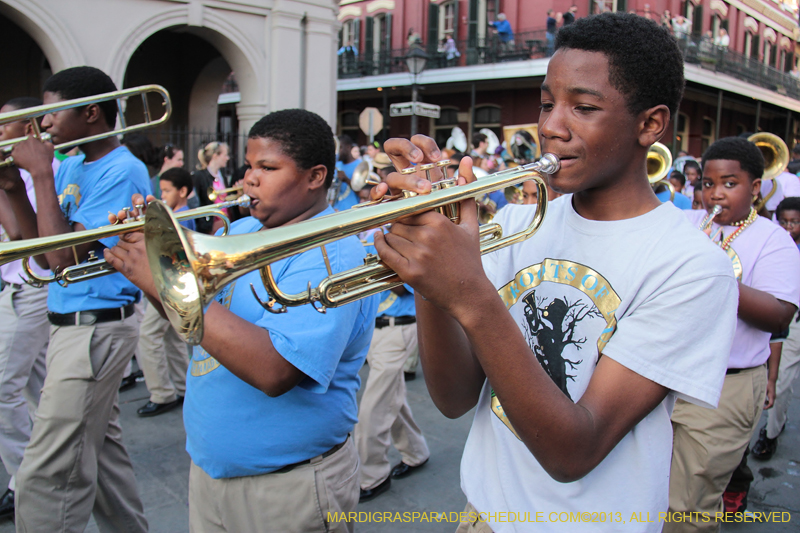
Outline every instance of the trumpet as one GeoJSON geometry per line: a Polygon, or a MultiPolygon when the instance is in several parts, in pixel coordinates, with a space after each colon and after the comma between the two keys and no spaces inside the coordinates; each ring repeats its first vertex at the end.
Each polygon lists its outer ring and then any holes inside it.
{"type": "Polygon", "coordinates": [[[775,193],[777,188],[775,178],[785,170],[789,162],[790,157],[788,148],[786,144],[781,138],[774,134],[766,132],[762,132],[751,135],[747,140],[753,143],[760,149],[765,161],[765,170],[761,177],[762,181],[773,181],[773,186],[770,192],[753,207],[757,212],[763,209],[768,201],[775,193]]]}
{"type": "MultiPolygon", "coordinates": [[[[74,147],[110,137],[141,130],[165,123],[170,117],[172,110],[172,106],[168,90],[158,85],[146,85],[112,92],[14,111],[0,115],[0,125],[21,121],[29,121],[33,130],[33,137],[48,142],[51,138],[49,134],[41,132],[37,118],[56,112],[108,101],[115,100],[119,111],[120,128],[115,130],[55,145],[55,150],[63,151],[74,147]],[[123,101],[132,96],[141,96],[144,112],[144,123],[128,125],[123,112],[123,101]],[[159,94],[163,99],[163,115],[156,119],[152,119],[150,106],[146,98],[149,93],[159,94]]],[[[27,139],[27,136],[0,142],[0,149],[5,154],[10,153],[15,145],[27,139]]],[[[13,165],[13,157],[8,157],[0,163],[0,167],[13,165]]]]}
{"type": "Polygon", "coordinates": [[[228,201],[235,200],[241,194],[243,190],[243,186],[240,185],[220,190],[215,190],[212,186],[207,189],[207,195],[210,201],[214,201],[220,196],[224,195],[227,202],[228,201]]]}
{"type": "MultiPolygon", "coordinates": [[[[31,257],[68,247],[72,247],[141,230],[145,223],[142,215],[125,222],[94,229],[48,237],[44,237],[4,243],[0,243],[0,265],[17,260],[22,259],[24,269],[28,277],[26,283],[39,287],[55,282],[63,286],[73,283],[96,278],[117,272],[107,262],[101,259],[91,250],[88,261],[62,269],[56,269],[52,277],[40,277],[31,270],[29,263],[31,257]]],[[[228,207],[249,205],[249,197],[245,195],[235,201],[211,205],[179,213],[175,218],[179,221],[208,216],[219,216],[224,222],[223,234],[227,234],[230,224],[229,219],[222,213],[221,209],[228,207]]]]}
{"type": "MultiPolygon", "coordinates": [[[[537,231],[545,217],[547,205],[547,188],[541,174],[558,172],[561,163],[555,155],[547,154],[537,162],[499,172],[463,186],[456,186],[456,178],[433,183],[431,194],[418,195],[405,190],[402,198],[390,197],[329,215],[256,233],[221,238],[200,234],[181,227],[168,207],[161,203],[151,203],[146,212],[144,229],[148,260],[162,305],[175,330],[190,344],[201,343],[204,331],[203,314],[217,293],[234,280],[254,270],[260,270],[270,299],[261,303],[269,312],[286,312],[287,307],[310,304],[320,312],[399,286],[403,281],[376,256],[368,256],[363,266],[329,276],[317,287],[296,295],[282,294],[271,274],[270,264],[290,256],[321,247],[325,258],[324,245],[369,229],[379,227],[407,216],[435,209],[456,222],[460,219],[459,202],[532,179],[536,182],[540,200],[530,225],[523,231],[504,237],[498,224],[488,224],[481,228],[480,252],[485,254],[527,239],[537,231]]],[[[402,171],[425,171],[430,179],[430,170],[442,166],[441,162],[402,171]]]]}

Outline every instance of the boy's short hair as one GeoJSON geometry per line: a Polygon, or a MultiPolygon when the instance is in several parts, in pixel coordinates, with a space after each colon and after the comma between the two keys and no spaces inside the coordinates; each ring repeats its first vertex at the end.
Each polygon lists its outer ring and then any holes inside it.
{"type": "Polygon", "coordinates": [[[354,145],[354,141],[353,140],[350,136],[346,134],[343,134],[338,137],[340,145],[341,146],[348,146],[352,147],[354,145]]]}
{"type": "MultiPolygon", "coordinates": [[[[58,94],[63,100],[69,100],[117,91],[116,86],[109,76],[97,68],[86,66],[79,66],[60,71],[48,78],[44,84],[43,91],[58,94]]],[[[113,129],[117,115],[117,104],[114,99],[96,104],[102,111],[107,125],[113,129]]]]}
{"type": "MultiPolygon", "coordinates": [[[[285,155],[291,158],[300,169],[306,170],[318,165],[324,165],[327,170],[325,186],[329,187],[333,179],[336,155],[335,150],[334,135],[328,123],[321,117],[315,113],[301,109],[288,109],[270,113],[258,121],[251,129],[249,133],[249,138],[265,138],[274,140],[280,144],[285,155]]],[[[343,135],[340,141],[343,145],[350,138],[343,135]]]]}
{"type": "Polygon", "coordinates": [[[170,182],[179,192],[183,187],[187,188],[188,192],[191,193],[193,186],[193,181],[190,173],[182,167],[175,167],[166,171],[160,175],[159,179],[170,182]]]}
{"type": "Polygon", "coordinates": [[[764,172],[765,164],[763,156],[759,148],[753,143],[741,137],[727,137],[718,140],[711,145],[703,155],[702,164],[704,169],[708,161],[715,160],[729,160],[738,161],[742,169],[750,175],[751,180],[760,179],[764,172]]]}
{"type": "Polygon", "coordinates": [[[485,134],[481,133],[475,133],[472,137],[472,144],[473,148],[477,149],[482,142],[487,142],[488,138],[485,134]]]}
{"type": "Polygon", "coordinates": [[[800,197],[786,197],[780,202],[775,211],[775,216],[777,220],[781,215],[784,211],[793,210],[800,212],[800,197]]]}
{"type": "Polygon", "coordinates": [[[648,19],[637,15],[617,12],[599,14],[580,19],[574,23],[560,29],[556,37],[555,50],[562,48],[602,52],[609,60],[609,81],[626,99],[628,110],[634,115],[657,105],[666,105],[674,117],[682,97],[685,83],[683,57],[675,39],[667,29],[648,19]]]}
{"type": "Polygon", "coordinates": [[[686,177],[685,176],[682,172],[675,170],[670,174],[669,179],[674,179],[678,180],[681,184],[681,185],[685,185],[686,181],[686,177]]]}
{"type": "Polygon", "coordinates": [[[16,110],[29,109],[27,108],[36,107],[42,105],[43,103],[41,99],[36,97],[22,96],[24,97],[17,97],[10,99],[3,105],[12,107],[16,110]]]}

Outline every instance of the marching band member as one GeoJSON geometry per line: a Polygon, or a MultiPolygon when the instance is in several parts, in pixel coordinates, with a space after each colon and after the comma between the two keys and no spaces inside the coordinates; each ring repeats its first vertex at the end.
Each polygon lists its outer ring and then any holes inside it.
{"type": "MultiPolygon", "coordinates": [[[[267,299],[257,270],[228,285],[206,311],[204,336],[191,359],[184,408],[187,448],[192,460],[189,483],[190,528],[194,531],[270,531],[293,532],[318,531],[353,531],[353,522],[326,523],[328,514],[355,511],[359,496],[357,451],[350,434],[357,419],[356,392],[360,383],[358,374],[370,345],[377,305],[376,296],[321,313],[308,306],[296,307],[279,316],[264,310],[252,295],[250,285],[257,286],[261,299],[267,299]]],[[[278,227],[334,213],[326,198],[334,170],[334,146],[332,130],[320,116],[297,108],[271,113],[252,126],[247,144],[246,159],[250,167],[244,179],[244,192],[252,198],[249,217],[234,222],[229,233],[235,235],[278,227]]],[[[131,233],[105,255],[112,265],[143,289],[152,303],[159,303],[144,250],[142,233],[131,233]]],[[[282,291],[302,292],[328,275],[320,248],[271,264],[282,291]]],[[[338,272],[363,264],[364,252],[359,240],[352,236],[325,246],[332,268],[338,272]]]]}
{"type": "MultiPolygon", "coordinates": [[[[735,322],[736,288],[729,261],[672,206],[659,203],[646,176],[647,149],[664,135],[678,106],[684,85],[682,56],[670,33],[643,17],[619,13],[606,13],[577,21],[560,31],[541,91],[542,109],[538,124],[542,150],[561,157],[561,169],[549,177],[551,187],[565,195],[550,203],[541,229],[529,239],[480,258],[477,214],[472,201],[463,201],[460,225],[433,211],[395,222],[387,235],[376,234],[375,245],[383,261],[415,290],[419,344],[426,381],[434,403],[447,417],[458,417],[477,407],[462,461],[461,480],[470,511],[491,513],[557,510],[577,512],[598,509],[612,514],[603,524],[581,524],[586,531],[660,531],[662,523],[629,523],[634,514],[667,510],[672,407],[677,396],[709,407],[717,404],[735,322]],[[714,308],[715,319],[696,326],[714,308]]],[[[384,144],[396,167],[439,160],[441,154],[432,139],[416,135],[411,141],[396,138],[384,144]]],[[[499,521],[472,513],[457,531],[530,531],[530,524],[499,521]]],[[[510,205],[496,216],[506,236],[528,226],[534,213],[529,207],[510,205]]],[[[390,186],[424,193],[431,186],[415,176],[391,175],[390,186]]],[[[472,182],[471,160],[463,159],[459,174],[472,182]]],[[[536,531],[563,531],[562,524],[536,523],[536,531]]],[[[387,192],[383,184],[375,186],[375,197],[387,192]]]]}
{"type": "MultiPolygon", "coordinates": [[[[754,196],[758,195],[765,162],[759,149],[745,138],[722,138],[710,146],[703,156],[702,199],[706,211],[687,211],[686,215],[695,226],[705,227],[714,206],[723,208],[710,225],[710,234],[714,242],[730,257],[739,285],[738,318],[718,409],[709,409],[678,400],[672,415],[674,438],[670,488],[670,511],[715,513],[723,510],[723,492],[747,447],[758,423],[767,396],[774,400],[779,358],[770,358],[770,333],[779,333],[787,328],[800,300],[800,255],[791,237],[777,225],[757,214],[752,206],[754,196]],[[767,359],[772,370],[768,380],[767,359]]],[[[667,524],[664,531],[718,531],[720,525],[713,520],[709,522],[698,521],[686,524],[667,524]]],[[[746,509],[746,490],[727,494],[724,509],[735,512],[746,509]]]]}
{"type": "MultiPolygon", "coordinates": [[[[47,373],[29,444],[16,478],[16,531],[84,531],[92,513],[101,531],[147,531],[147,527],[131,462],[124,446],[119,422],[118,389],[126,364],[131,360],[138,339],[139,321],[134,316],[134,303],[140,298],[140,291],[119,273],[65,286],[50,286],[47,305],[51,327],[47,359],[47,373]]],[[[23,183],[12,170],[3,170],[0,179],[11,202],[25,238],[46,237],[105,226],[109,210],[120,210],[134,193],[149,193],[149,177],[145,166],[112,136],[81,145],[82,154],[65,160],[54,177],[52,169],[53,145],[32,138],[15,146],[12,155],[17,165],[32,175],[39,210],[33,218],[23,183]]],[[[113,100],[45,115],[41,125],[58,144],[112,131],[116,120],[117,106],[113,100]]],[[[57,72],[44,83],[44,104],[117,91],[112,80],[104,72],[92,67],[76,67],[57,72]]],[[[91,252],[114,245],[116,237],[45,253],[46,262],[53,270],[84,262],[91,252]]]]}
{"type": "MultiPolygon", "coordinates": [[[[39,401],[41,389],[45,379],[45,356],[49,339],[49,323],[47,319],[47,287],[34,287],[23,282],[22,259],[0,267],[0,274],[5,285],[0,296],[0,457],[11,478],[8,488],[0,499],[0,516],[14,515],[15,475],[22,461],[24,450],[30,439],[33,416],[39,401]]],[[[22,234],[5,192],[0,192],[0,234],[5,236],[1,240],[21,240],[22,234]]],[[[29,121],[22,121],[0,125],[0,141],[6,141],[34,134],[29,121]]],[[[41,99],[30,97],[21,97],[10,100],[0,109],[0,114],[41,105],[41,99]]],[[[30,204],[35,210],[36,202],[33,182],[29,173],[24,170],[20,170],[30,204]]],[[[48,276],[50,272],[31,259],[30,267],[38,276],[48,276]]],[[[53,172],[58,168],[58,162],[54,160],[53,172]]]]}

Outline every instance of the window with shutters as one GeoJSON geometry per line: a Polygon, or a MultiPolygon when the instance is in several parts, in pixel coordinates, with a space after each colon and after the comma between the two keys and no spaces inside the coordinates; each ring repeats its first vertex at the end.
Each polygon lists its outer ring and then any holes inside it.
{"type": "Polygon", "coordinates": [[[342,135],[346,134],[354,141],[356,141],[358,137],[360,129],[359,128],[359,111],[348,110],[341,112],[339,122],[339,134],[342,135]]]}
{"type": "Polygon", "coordinates": [[[705,153],[708,147],[715,141],[716,127],[716,121],[708,117],[703,117],[702,133],[701,138],[701,153],[705,153]]]}
{"type": "Polygon", "coordinates": [[[687,114],[680,112],[678,115],[678,120],[677,135],[676,137],[678,149],[684,151],[688,151],[689,126],[690,120],[687,114]]]}
{"type": "MultiPolygon", "coordinates": [[[[501,107],[496,105],[488,104],[490,105],[476,106],[475,111],[475,122],[473,126],[473,132],[476,132],[483,128],[487,128],[491,130],[500,138],[502,137],[501,112],[501,107]]],[[[471,140],[471,134],[467,137],[471,140]]]]}

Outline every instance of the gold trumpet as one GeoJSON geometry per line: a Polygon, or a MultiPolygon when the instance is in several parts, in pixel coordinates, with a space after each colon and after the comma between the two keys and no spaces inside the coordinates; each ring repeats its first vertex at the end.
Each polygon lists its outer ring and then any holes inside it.
{"type": "MultiPolygon", "coordinates": [[[[31,285],[40,287],[53,282],[65,286],[69,284],[96,278],[117,272],[114,268],[91,251],[87,261],[64,269],[56,269],[52,277],[41,277],[34,274],[30,268],[29,261],[31,257],[68,247],[72,247],[110,237],[118,236],[141,230],[145,223],[144,218],[140,216],[128,221],[94,229],[48,237],[43,237],[12,242],[0,243],[0,265],[19,259],[23,259],[23,268],[30,278],[25,281],[31,285]]],[[[220,217],[224,223],[223,235],[228,233],[230,220],[222,213],[221,209],[228,207],[249,205],[249,199],[246,195],[235,201],[211,205],[179,213],[175,218],[179,221],[208,216],[220,217]]]]}
{"type": "Polygon", "coordinates": [[[225,195],[226,201],[234,200],[240,196],[243,190],[243,186],[240,185],[220,190],[215,190],[212,186],[207,189],[207,195],[210,201],[215,201],[220,195],[225,195]]]}
{"type": "MultiPolygon", "coordinates": [[[[404,198],[391,197],[330,215],[256,233],[219,238],[189,231],[180,226],[169,208],[162,203],[154,202],[146,210],[144,230],[148,257],[155,284],[166,313],[176,331],[190,344],[201,343],[204,330],[203,313],[218,292],[236,279],[259,268],[271,299],[261,304],[270,312],[285,312],[287,306],[312,304],[319,312],[396,287],[403,282],[375,256],[368,257],[362,267],[329,276],[317,287],[297,295],[285,295],[277,287],[269,269],[270,263],[319,247],[324,251],[324,245],[397,220],[403,217],[434,209],[445,214],[455,221],[460,219],[459,202],[532,179],[536,182],[540,200],[531,224],[523,231],[503,238],[499,224],[482,226],[480,248],[482,254],[525,240],[535,233],[544,219],[547,206],[547,188],[540,174],[556,172],[560,166],[558,157],[546,153],[538,162],[497,173],[463,186],[456,186],[455,178],[432,183],[432,192],[426,195],[404,194],[404,198]],[[275,307],[279,303],[285,307],[275,307]]],[[[417,166],[410,172],[425,171],[430,179],[430,171],[441,163],[417,166]]]]}
{"type": "Polygon", "coordinates": [[[768,194],[760,201],[754,207],[757,212],[763,209],[768,201],[775,194],[777,187],[777,183],[775,178],[785,170],[789,162],[790,156],[788,148],[786,144],[781,138],[774,134],[767,132],[762,132],[751,135],[747,140],[753,143],[760,149],[765,161],[765,169],[761,179],[764,181],[773,181],[772,188],[768,194]]]}
{"type": "Polygon", "coordinates": [[[666,186],[670,193],[670,201],[674,201],[675,191],[671,183],[666,178],[670,172],[672,164],[672,155],[668,148],[660,142],[655,142],[648,151],[646,160],[648,179],[654,190],[662,186],[666,186]]]}
{"type": "MultiPolygon", "coordinates": [[[[41,132],[37,118],[48,114],[107,101],[115,100],[119,111],[120,128],[115,130],[59,144],[53,148],[60,151],[110,137],[141,130],[165,123],[171,115],[172,107],[168,91],[159,85],[146,85],[92,96],[18,110],[0,115],[0,125],[21,121],[29,121],[33,130],[33,137],[38,138],[43,141],[50,141],[50,135],[41,132]],[[139,124],[127,125],[123,110],[123,101],[132,96],[141,96],[144,113],[144,122],[139,124]],[[163,99],[163,115],[155,120],[151,117],[151,112],[147,97],[149,93],[159,94],[163,99]]],[[[15,145],[27,139],[27,136],[0,142],[0,150],[6,154],[10,153],[15,145]]],[[[0,167],[13,165],[13,157],[8,157],[0,163],[0,167]]]]}

